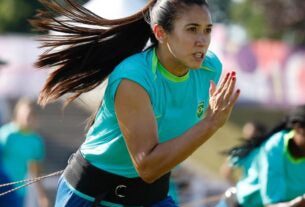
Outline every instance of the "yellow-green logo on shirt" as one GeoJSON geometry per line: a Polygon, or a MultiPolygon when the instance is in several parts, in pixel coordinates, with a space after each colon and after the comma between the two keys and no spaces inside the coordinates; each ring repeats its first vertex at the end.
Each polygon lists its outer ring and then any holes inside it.
{"type": "Polygon", "coordinates": [[[197,112],[196,113],[198,118],[201,118],[203,114],[204,110],[204,101],[203,101],[199,102],[199,103],[197,107],[197,112]]]}

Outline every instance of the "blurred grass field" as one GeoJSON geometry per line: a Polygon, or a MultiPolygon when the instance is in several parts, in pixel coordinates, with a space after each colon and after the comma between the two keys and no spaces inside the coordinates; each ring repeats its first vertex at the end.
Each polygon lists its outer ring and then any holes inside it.
{"type": "Polygon", "coordinates": [[[285,111],[277,108],[266,108],[255,106],[236,106],[234,110],[231,115],[230,120],[209,140],[196,151],[186,162],[193,167],[200,173],[206,173],[217,178],[220,178],[219,173],[219,169],[223,162],[224,162],[225,158],[221,153],[222,151],[226,150],[239,143],[239,138],[241,138],[241,130],[244,123],[251,120],[255,120],[260,122],[266,125],[269,129],[282,119],[285,111]]]}

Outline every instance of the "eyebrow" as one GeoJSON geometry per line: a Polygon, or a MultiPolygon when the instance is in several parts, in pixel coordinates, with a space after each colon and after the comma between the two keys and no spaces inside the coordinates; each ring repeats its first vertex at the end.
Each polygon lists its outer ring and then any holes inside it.
{"type": "MultiPolygon", "coordinates": [[[[187,26],[202,26],[196,23],[191,23],[186,25],[187,26]]],[[[205,27],[213,27],[213,24],[209,24],[205,27]]]]}

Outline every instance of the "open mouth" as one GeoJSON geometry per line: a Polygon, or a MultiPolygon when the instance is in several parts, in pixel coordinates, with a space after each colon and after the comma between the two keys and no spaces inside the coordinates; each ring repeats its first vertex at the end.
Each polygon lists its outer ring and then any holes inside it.
{"type": "Polygon", "coordinates": [[[202,61],[204,57],[204,53],[202,52],[197,52],[193,54],[194,57],[196,61],[202,61]]]}

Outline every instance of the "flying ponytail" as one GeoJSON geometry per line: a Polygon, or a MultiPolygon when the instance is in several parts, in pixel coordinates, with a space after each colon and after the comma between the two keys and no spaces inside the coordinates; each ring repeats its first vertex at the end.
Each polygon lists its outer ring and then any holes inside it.
{"type": "Polygon", "coordinates": [[[49,76],[40,94],[38,101],[43,106],[68,93],[73,94],[68,98],[67,102],[71,102],[80,95],[93,89],[102,83],[112,71],[117,64],[127,57],[143,50],[149,39],[156,43],[149,24],[146,20],[146,16],[149,15],[150,8],[155,4],[156,0],[151,0],[142,10],[135,14],[125,18],[111,20],[100,17],[72,0],[64,0],[64,6],[56,1],[40,0],[46,9],[45,11],[40,10],[34,18],[29,22],[39,31],[54,31],[59,33],[46,35],[40,39],[42,42],[42,47],[48,49],[39,58],[36,63],[36,67],[43,68],[55,67],[55,69],[49,76]]]}

